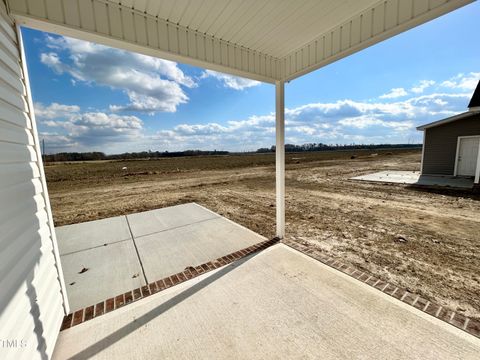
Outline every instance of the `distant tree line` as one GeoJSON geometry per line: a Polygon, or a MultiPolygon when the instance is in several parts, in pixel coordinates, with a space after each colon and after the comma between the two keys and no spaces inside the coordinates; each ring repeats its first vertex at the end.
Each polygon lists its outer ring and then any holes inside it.
{"type": "MultiPolygon", "coordinates": [[[[339,144],[330,145],[319,143],[308,143],[300,145],[285,144],[285,152],[310,152],[321,151],[344,150],[359,150],[363,149],[367,150],[384,149],[388,149],[419,148],[423,145],[419,144],[345,144],[347,145],[339,144]]],[[[274,145],[269,148],[260,148],[255,152],[260,153],[271,153],[275,152],[276,147],[274,145]]]]}
{"type": "Polygon", "coordinates": [[[195,156],[218,155],[228,155],[229,151],[217,151],[188,150],[184,151],[170,152],[166,151],[162,152],[156,151],[130,152],[126,153],[106,155],[104,152],[66,152],[44,155],[44,161],[49,162],[76,161],[108,160],[119,160],[142,159],[155,158],[176,157],[195,156]]]}
{"type": "MultiPolygon", "coordinates": [[[[233,153],[226,151],[217,151],[188,150],[175,152],[163,151],[155,151],[131,152],[107,155],[102,152],[66,152],[44,155],[44,162],[80,161],[109,160],[150,159],[172,157],[199,156],[228,155],[233,153]]],[[[307,152],[320,151],[343,150],[359,150],[363,149],[370,150],[378,149],[407,148],[419,148],[422,144],[358,144],[342,145],[338,144],[332,145],[328,145],[320,143],[310,143],[301,145],[285,144],[285,152],[307,152]]],[[[269,148],[260,148],[253,152],[245,152],[241,154],[256,153],[275,153],[275,145],[269,148]]]]}

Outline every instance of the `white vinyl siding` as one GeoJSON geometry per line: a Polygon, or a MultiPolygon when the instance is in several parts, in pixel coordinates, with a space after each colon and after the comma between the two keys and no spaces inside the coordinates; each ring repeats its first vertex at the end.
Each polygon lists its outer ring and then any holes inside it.
{"type": "Polygon", "coordinates": [[[26,79],[23,75],[20,47],[15,25],[8,16],[3,1],[0,5],[0,341],[0,359],[43,359],[51,357],[64,313],[64,308],[60,277],[54,252],[51,216],[49,211],[41,160],[38,151],[37,135],[29,105],[26,79]]]}

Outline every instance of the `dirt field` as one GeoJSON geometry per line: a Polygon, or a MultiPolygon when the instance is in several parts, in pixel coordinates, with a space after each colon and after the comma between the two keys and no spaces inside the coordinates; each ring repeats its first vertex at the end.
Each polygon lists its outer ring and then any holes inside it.
{"type": "MultiPolygon", "coordinates": [[[[418,170],[420,165],[420,151],[381,151],[369,151],[287,154],[287,236],[329,255],[431,299],[442,305],[480,319],[480,196],[465,192],[421,190],[401,185],[376,184],[350,181],[350,177],[386,169],[418,170]],[[406,238],[406,242],[397,241],[399,236],[406,238]]],[[[197,202],[267,237],[273,237],[275,227],[274,154],[261,155],[183,158],[135,161],[58,164],[45,166],[56,226],[152,209],[188,202],[197,202]]]]}

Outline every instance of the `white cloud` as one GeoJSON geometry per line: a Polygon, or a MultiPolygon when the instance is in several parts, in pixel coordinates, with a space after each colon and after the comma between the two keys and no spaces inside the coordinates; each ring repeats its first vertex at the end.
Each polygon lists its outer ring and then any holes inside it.
{"type": "Polygon", "coordinates": [[[53,119],[63,117],[69,117],[76,113],[80,112],[80,107],[76,105],[67,105],[55,103],[51,103],[49,106],[45,106],[41,103],[34,103],[35,116],[45,119],[53,119]]]}
{"type": "Polygon", "coordinates": [[[40,139],[44,140],[46,145],[46,149],[47,153],[51,153],[67,151],[77,151],[74,149],[80,145],[74,141],[67,135],[62,134],[57,132],[44,132],[39,132],[40,139]]]}
{"type": "Polygon", "coordinates": [[[228,121],[229,127],[234,130],[244,128],[246,127],[254,129],[273,127],[275,126],[275,117],[273,113],[269,115],[264,115],[262,116],[254,115],[245,120],[234,120],[228,121]]]}
{"type": "Polygon", "coordinates": [[[48,106],[36,102],[35,107],[35,111],[41,126],[56,129],[56,131],[45,131],[41,132],[42,138],[46,139],[49,148],[68,148],[77,147],[76,151],[91,149],[91,147],[102,147],[108,144],[115,143],[122,143],[135,141],[143,137],[143,124],[142,120],[135,116],[130,116],[114,114],[108,114],[101,112],[80,112],[80,107],[73,105],[64,105],[53,103],[48,106]]]}
{"type": "Polygon", "coordinates": [[[178,105],[188,102],[188,97],[182,87],[190,88],[197,86],[194,80],[183,73],[176,63],[135,53],[131,53],[101,45],[64,37],[47,36],[46,41],[47,45],[52,51],[41,54],[40,61],[58,74],[68,73],[75,82],[93,83],[123,90],[131,101],[125,105],[111,105],[111,111],[132,110],[153,113],[160,111],[165,112],[176,112],[178,105]]]}
{"type": "Polygon", "coordinates": [[[480,72],[471,72],[467,74],[461,73],[441,83],[441,86],[452,89],[457,89],[469,91],[473,91],[477,85],[480,79],[480,72]]]}
{"type": "Polygon", "coordinates": [[[192,125],[186,124],[182,124],[175,127],[176,132],[181,135],[203,135],[220,134],[230,132],[230,128],[214,123],[210,123],[208,124],[196,124],[192,125]]]}
{"type": "Polygon", "coordinates": [[[257,81],[235,76],[217,72],[210,70],[205,70],[201,77],[202,78],[206,78],[210,77],[214,78],[218,80],[222,83],[224,87],[233,89],[238,90],[244,90],[244,89],[260,85],[261,83],[257,81]]]}
{"type": "Polygon", "coordinates": [[[203,149],[255,150],[263,144],[272,144],[275,139],[275,116],[272,114],[262,116],[252,116],[244,120],[236,120],[228,121],[224,124],[214,122],[205,124],[180,124],[169,130],[162,130],[153,135],[151,139],[159,146],[163,149],[190,149],[194,148],[203,149]]]}
{"type": "Polygon", "coordinates": [[[61,74],[64,70],[64,66],[56,53],[51,52],[49,53],[43,53],[40,55],[40,59],[42,63],[53,69],[57,74],[61,74]]]}
{"type": "Polygon", "coordinates": [[[401,97],[408,95],[407,91],[403,88],[393,88],[387,93],[380,96],[379,98],[384,99],[391,99],[401,97]]]}
{"type": "MultiPolygon", "coordinates": [[[[142,121],[138,118],[100,112],[93,110],[84,113],[76,105],[51,104],[47,106],[35,104],[41,123],[46,129],[50,140],[70,151],[80,146],[87,150],[97,149],[102,150],[106,144],[117,144],[117,152],[151,149],[157,150],[218,149],[236,151],[251,150],[275,144],[275,115],[271,113],[226,121],[212,121],[203,123],[184,123],[152,133],[144,131],[142,121]]],[[[356,101],[347,99],[330,102],[319,102],[285,109],[286,142],[299,144],[315,142],[344,144],[349,143],[404,143],[414,141],[421,141],[421,134],[415,130],[415,126],[444,118],[466,110],[466,106],[471,96],[470,92],[458,88],[454,91],[421,94],[403,99],[368,101],[356,101]]],[[[433,86],[419,81],[418,86],[429,85],[425,90],[433,86]]],[[[462,79],[456,79],[460,84],[462,79]]]]}
{"type": "Polygon", "coordinates": [[[412,120],[402,121],[386,121],[378,118],[366,116],[361,116],[359,117],[341,119],[338,123],[341,125],[348,127],[360,129],[364,129],[368,127],[379,126],[393,129],[396,131],[403,131],[411,129],[415,126],[412,120]]]}
{"type": "MultiPolygon", "coordinates": [[[[349,100],[343,100],[327,103],[313,103],[285,110],[286,120],[286,142],[299,144],[311,142],[334,143],[405,143],[412,140],[421,141],[420,135],[415,128],[419,124],[437,120],[463,110],[470,94],[462,93],[458,94],[436,93],[409,98],[401,101],[383,102],[365,102],[349,100]]],[[[274,144],[275,138],[275,114],[260,115],[241,120],[232,120],[225,123],[192,124],[182,124],[168,130],[159,131],[152,137],[161,149],[181,149],[196,148],[207,149],[252,150],[274,144]]]]}
{"type": "Polygon", "coordinates": [[[115,114],[107,114],[99,112],[91,112],[82,114],[74,117],[69,121],[64,124],[64,128],[68,131],[68,136],[74,141],[85,147],[95,146],[102,146],[109,143],[130,142],[140,139],[142,135],[143,122],[138,118],[134,116],[123,116],[115,114]]]}
{"type": "Polygon", "coordinates": [[[418,94],[422,93],[428,88],[434,85],[435,85],[436,82],[432,80],[421,80],[418,85],[415,86],[411,88],[411,91],[414,93],[418,94]]]}

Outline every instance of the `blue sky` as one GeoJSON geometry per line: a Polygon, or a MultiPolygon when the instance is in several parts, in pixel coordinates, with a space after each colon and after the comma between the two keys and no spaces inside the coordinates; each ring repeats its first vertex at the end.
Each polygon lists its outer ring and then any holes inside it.
{"type": "MultiPolygon", "coordinates": [[[[35,110],[41,139],[45,139],[47,153],[66,151],[102,151],[108,153],[149,150],[169,151],[190,149],[246,151],[274,145],[274,86],[149,57],[24,28],[23,32],[35,110]]],[[[465,111],[470,97],[480,77],[480,47],[473,45],[477,38],[480,3],[477,2],[348,57],[286,84],[286,142],[298,144],[311,142],[332,144],[371,143],[420,143],[422,138],[415,126],[465,111]]]]}

